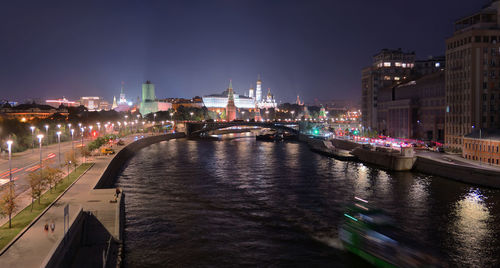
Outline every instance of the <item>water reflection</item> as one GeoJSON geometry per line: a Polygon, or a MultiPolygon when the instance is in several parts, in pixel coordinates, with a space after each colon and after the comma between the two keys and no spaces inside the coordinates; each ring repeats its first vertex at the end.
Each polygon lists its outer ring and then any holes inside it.
{"type": "Polygon", "coordinates": [[[490,249],[484,246],[489,244],[491,236],[490,228],[488,226],[491,215],[484,201],[484,197],[481,192],[481,190],[472,188],[469,193],[455,204],[454,212],[456,216],[456,220],[452,223],[452,229],[455,248],[454,248],[457,259],[458,258],[469,266],[484,266],[485,256],[490,249]]]}

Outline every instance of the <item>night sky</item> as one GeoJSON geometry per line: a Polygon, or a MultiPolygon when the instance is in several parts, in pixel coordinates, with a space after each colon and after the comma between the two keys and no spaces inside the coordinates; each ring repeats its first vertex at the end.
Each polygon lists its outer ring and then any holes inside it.
{"type": "Polygon", "coordinates": [[[71,99],[95,95],[102,96],[111,101],[114,94],[118,97],[121,82],[124,81],[127,98],[136,98],[140,93],[140,83],[150,79],[156,86],[156,97],[190,97],[222,92],[231,78],[236,92],[241,93],[255,83],[258,74],[262,75],[264,89],[270,88],[279,102],[294,101],[298,93],[306,100],[319,99],[359,99],[361,68],[370,64],[372,55],[382,48],[400,48],[417,53],[417,58],[444,55],[444,40],[452,34],[454,21],[480,9],[487,1],[426,0],[412,1],[391,0],[369,1],[306,0],[298,1],[251,0],[149,1],[43,1],[3,1],[0,9],[0,98],[22,101],[27,98],[52,98],[65,96],[71,99]]]}

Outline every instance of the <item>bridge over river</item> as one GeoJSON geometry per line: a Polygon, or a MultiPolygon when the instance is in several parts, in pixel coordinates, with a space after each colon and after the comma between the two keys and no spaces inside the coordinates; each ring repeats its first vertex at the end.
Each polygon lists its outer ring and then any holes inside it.
{"type": "Polygon", "coordinates": [[[258,122],[236,121],[231,122],[186,122],[186,134],[189,136],[194,136],[199,135],[203,133],[215,130],[239,126],[254,126],[264,128],[269,128],[288,132],[294,134],[299,134],[299,124],[290,122],[258,122]]]}

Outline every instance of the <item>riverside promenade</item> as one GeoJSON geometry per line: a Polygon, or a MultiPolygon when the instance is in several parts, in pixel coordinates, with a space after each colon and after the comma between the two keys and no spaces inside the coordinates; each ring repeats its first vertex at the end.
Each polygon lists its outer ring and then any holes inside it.
{"type": "MultiPolygon", "coordinates": [[[[49,265],[53,256],[62,247],[75,246],[62,244],[64,236],[64,206],[69,205],[70,226],[80,217],[82,210],[93,214],[115,240],[121,240],[120,227],[121,212],[120,207],[122,199],[122,194],[117,202],[109,202],[114,200],[115,189],[94,189],[107,169],[114,156],[98,156],[92,161],[94,165],[73,184],[49,209],[0,254],[0,267],[45,267],[49,265]],[[44,231],[44,225],[55,223],[55,230],[44,231]]],[[[85,256],[87,265],[76,265],[82,267],[99,263],[102,268],[102,252],[98,252],[96,256],[85,256]],[[92,259],[97,260],[92,263],[92,259]]],[[[129,136],[121,150],[128,147],[133,147],[134,139],[129,136]]],[[[143,146],[156,142],[157,138],[148,143],[147,138],[135,142],[143,146]]],[[[170,139],[179,136],[160,135],[170,139]]],[[[78,260],[80,256],[74,256],[78,260]]]]}

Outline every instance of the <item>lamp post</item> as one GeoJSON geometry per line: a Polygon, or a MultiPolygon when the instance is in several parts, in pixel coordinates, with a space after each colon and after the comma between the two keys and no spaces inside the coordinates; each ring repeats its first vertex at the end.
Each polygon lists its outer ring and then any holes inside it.
{"type": "Polygon", "coordinates": [[[191,120],[192,121],[194,120],[192,118],[194,113],[192,112],[190,112],[191,120]]]}
{"type": "Polygon", "coordinates": [[[56,134],[58,138],[58,149],[59,153],[58,151],[59,157],[58,155],[59,161],[59,166],[61,166],[61,152],[60,141],[61,131],[58,131],[56,134]]]}
{"type": "Polygon", "coordinates": [[[7,143],[8,147],[9,159],[9,181],[12,182],[12,173],[11,156],[11,151],[13,142],[12,140],[8,140],[7,143]]]}
{"type": "Polygon", "coordinates": [[[47,139],[46,142],[47,147],[48,145],[49,139],[48,132],[49,126],[47,123],[45,126],[47,139]]]}
{"type": "Polygon", "coordinates": [[[32,135],[32,149],[34,153],[34,141],[35,143],[34,138],[34,132],[35,128],[34,126],[30,126],[31,131],[32,135]]]}
{"type": "Polygon", "coordinates": [[[71,136],[71,142],[73,155],[73,159],[75,159],[75,155],[74,144],[73,139],[74,133],[74,129],[72,129],[70,130],[71,136]]]}
{"type": "Polygon", "coordinates": [[[295,111],[293,110],[291,111],[292,119],[293,121],[295,119],[294,116],[295,111]]]}
{"type": "MultiPolygon", "coordinates": [[[[81,147],[83,153],[83,146],[84,132],[84,128],[81,128],[81,147]]],[[[83,162],[84,164],[85,162],[85,157],[82,152],[83,162]]]]}
{"type": "Polygon", "coordinates": [[[41,180],[43,180],[43,176],[42,174],[43,170],[42,155],[42,142],[44,135],[42,134],[41,134],[37,135],[37,137],[39,142],[40,154],[40,172],[41,180]]]}

